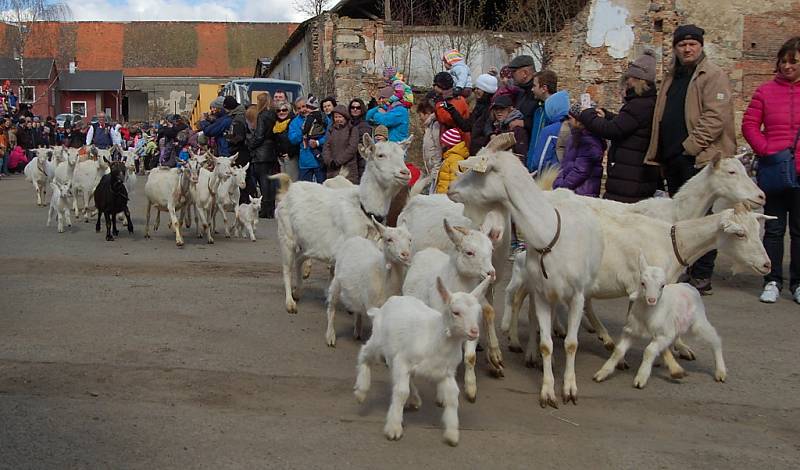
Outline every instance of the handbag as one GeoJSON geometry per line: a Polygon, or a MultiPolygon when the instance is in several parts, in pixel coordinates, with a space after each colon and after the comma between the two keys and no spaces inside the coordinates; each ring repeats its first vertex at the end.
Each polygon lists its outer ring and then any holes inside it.
{"type": "Polygon", "coordinates": [[[779,152],[758,158],[757,181],[758,186],[766,193],[776,193],[799,188],[795,159],[795,152],[800,136],[800,129],[799,129],[792,146],[779,152]]]}

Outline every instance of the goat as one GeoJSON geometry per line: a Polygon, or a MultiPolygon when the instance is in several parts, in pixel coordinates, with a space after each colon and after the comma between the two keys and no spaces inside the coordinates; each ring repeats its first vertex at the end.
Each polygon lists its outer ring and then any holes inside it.
{"type": "MultiPolygon", "coordinates": [[[[37,156],[32,158],[23,170],[26,180],[32,183],[35,193],[37,206],[46,207],[46,190],[49,183],[53,179],[55,170],[55,164],[49,161],[45,155],[37,152],[37,156]]],[[[36,149],[39,150],[48,150],[46,149],[36,149]]]]}
{"type": "Polygon", "coordinates": [[[48,213],[47,226],[49,227],[51,222],[51,218],[54,213],[57,215],[58,230],[59,234],[64,232],[64,222],[68,227],[72,226],[70,215],[72,194],[70,190],[70,182],[62,183],[55,181],[50,183],[52,191],[48,213]]]}
{"type": "Polygon", "coordinates": [[[124,183],[125,179],[126,167],[124,163],[120,161],[116,161],[109,163],[106,157],[102,157],[105,162],[109,164],[111,172],[103,176],[94,191],[94,200],[98,211],[95,229],[99,233],[101,226],[101,216],[105,216],[106,232],[106,241],[113,241],[115,236],[119,235],[116,225],[116,215],[119,213],[124,213],[127,223],[128,232],[133,235],[133,226],[131,221],[130,212],[127,206],[128,202],[128,194],[124,183]]]}
{"type": "Polygon", "coordinates": [[[231,233],[231,225],[229,225],[227,213],[234,213],[239,203],[240,193],[246,186],[246,172],[249,167],[249,162],[243,167],[232,167],[232,173],[233,177],[222,180],[218,186],[215,200],[215,204],[212,209],[211,219],[214,231],[216,232],[216,213],[219,212],[222,214],[225,237],[230,239],[231,233]]]}
{"type": "Polygon", "coordinates": [[[234,236],[245,237],[245,229],[246,229],[251,241],[256,242],[255,231],[255,226],[257,225],[259,217],[258,215],[261,208],[262,197],[252,198],[249,204],[239,204],[235,209],[234,236]]]}
{"type": "Polygon", "coordinates": [[[403,433],[403,408],[407,401],[410,407],[419,409],[421,400],[413,380],[418,376],[427,377],[437,383],[437,402],[443,404],[444,441],[455,447],[459,441],[458,418],[458,386],[455,379],[455,371],[461,361],[461,349],[465,340],[477,340],[479,333],[479,319],[481,308],[478,299],[484,297],[490,282],[488,277],[469,293],[451,293],[439,277],[435,283],[441,303],[445,306],[441,311],[430,308],[417,298],[406,296],[393,296],[380,308],[374,308],[367,311],[373,322],[373,334],[359,352],[354,395],[359,403],[363,402],[370,387],[371,377],[371,366],[381,364],[384,358],[389,366],[392,378],[392,397],[383,434],[390,440],[399,440],[403,433]]]}
{"type": "Polygon", "coordinates": [[[276,213],[281,251],[286,308],[289,313],[297,313],[296,299],[299,299],[302,283],[300,275],[301,267],[307,258],[316,259],[325,263],[332,263],[340,245],[349,238],[356,236],[374,238],[371,217],[381,222],[388,212],[390,203],[395,194],[408,183],[411,175],[404,162],[404,156],[413,136],[400,143],[388,142],[375,143],[367,133],[360,148],[366,161],[366,167],[360,185],[341,189],[331,189],[315,183],[303,182],[291,183],[289,176],[282,173],[271,178],[280,180],[279,198],[276,213]]]}
{"type": "Polygon", "coordinates": [[[334,323],[337,302],[341,302],[354,316],[354,339],[361,339],[362,317],[370,308],[382,306],[387,298],[401,293],[405,271],[411,259],[411,236],[405,226],[401,225],[396,228],[384,226],[373,219],[376,230],[380,233],[381,245],[362,237],[352,237],[342,244],[336,256],[335,273],[328,289],[327,302],[327,318],[326,341],[328,346],[334,347],[336,342],[334,323]]]}
{"type": "Polygon", "coordinates": [[[73,175],[78,161],[78,157],[77,152],[72,149],[63,149],[61,152],[61,156],[56,166],[54,174],[54,181],[60,184],[68,183],[72,183],[73,179],[73,175]]]}
{"type": "Polygon", "coordinates": [[[72,190],[75,198],[74,207],[76,218],[80,218],[81,212],[78,206],[78,201],[80,198],[83,202],[82,210],[85,223],[89,223],[89,218],[93,213],[93,200],[94,190],[108,168],[107,160],[102,159],[94,160],[89,160],[79,161],[74,169],[72,190]]]}
{"type": "Polygon", "coordinates": [[[190,200],[189,189],[191,175],[188,167],[176,168],[168,168],[158,167],[149,172],[145,186],[145,194],[147,198],[146,224],[144,238],[150,239],[150,220],[151,210],[154,205],[158,213],[154,230],[158,229],[158,219],[162,210],[170,213],[170,228],[175,231],[176,245],[180,247],[185,244],[180,232],[180,224],[177,211],[181,210],[190,200]]]}
{"type": "MultiPolygon", "coordinates": [[[[634,388],[644,388],[650,376],[653,363],[655,358],[666,351],[679,335],[689,334],[700,338],[710,344],[713,349],[716,367],[714,376],[716,381],[725,382],[727,374],[722,351],[721,341],[715,329],[708,321],[702,299],[698,291],[689,284],[667,284],[667,275],[663,268],[648,265],[644,253],[639,253],[639,272],[641,285],[632,297],[632,303],[620,341],[615,348],[612,355],[594,376],[594,380],[598,382],[605,380],[624,357],[635,336],[646,338],[651,340],[644,352],[643,360],[634,380],[634,388]]],[[[679,374],[672,373],[672,378],[680,378],[685,375],[681,369],[679,374]]]]}
{"type": "Polygon", "coordinates": [[[191,198],[198,220],[196,224],[205,234],[209,244],[214,244],[212,225],[210,221],[215,204],[217,195],[220,185],[228,179],[234,177],[230,159],[225,157],[211,157],[207,154],[202,156],[194,156],[190,161],[190,166],[196,164],[200,165],[197,182],[190,183],[191,198]],[[201,165],[213,158],[214,167],[212,172],[201,165]]]}

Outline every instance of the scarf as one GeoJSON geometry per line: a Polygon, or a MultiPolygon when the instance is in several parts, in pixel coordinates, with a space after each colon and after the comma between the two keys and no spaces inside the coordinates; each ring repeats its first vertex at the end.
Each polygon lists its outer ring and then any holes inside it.
{"type": "Polygon", "coordinates": [[[287,130],[290,120],[291,119],[285,119],[287,120],[280,121],[276,121],[276,122],[273,128],[273,133],[275,134],[279,134],[284,132],[287,130]]]}

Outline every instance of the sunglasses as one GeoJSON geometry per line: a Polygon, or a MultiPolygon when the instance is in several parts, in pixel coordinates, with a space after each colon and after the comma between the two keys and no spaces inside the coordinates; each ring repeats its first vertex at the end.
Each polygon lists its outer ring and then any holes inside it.
{"type": "Polygon", "coordinates": [[[279,109],[279,112],[287,112],[288,114],[289,110],[290,109],[285,109],[286,108],[282,109],[279,109]]]}
{"type": "Polygon", "coordinates": [[[359,105],[354,105],[356,106],[350,106],[350,109],[355,109],[359,110],[363,108],[359,105]]]}

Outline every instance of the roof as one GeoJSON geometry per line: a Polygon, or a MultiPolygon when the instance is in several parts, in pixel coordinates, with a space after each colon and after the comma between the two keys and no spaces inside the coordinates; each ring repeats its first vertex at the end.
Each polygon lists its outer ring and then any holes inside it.
{"type": "Polygon", "coordinates": [[[68,72],[60,74],[59,89],[63,91],[94,91],[123,90],[123,73],[120,69],[115,71],[77,71],[73,73],[68,72]]]}
{"type": "MultiPolygon", "coordinates": [[[[55,59],[51,58],[36,59],[26,58],[24,61],[24,73],[26,80],[45,80],[50,79],[54,64],[55,59]]],[[[20,71],[19,62],[12,58],[0,58],[0,79],[20,80],[20,71]]]]}

